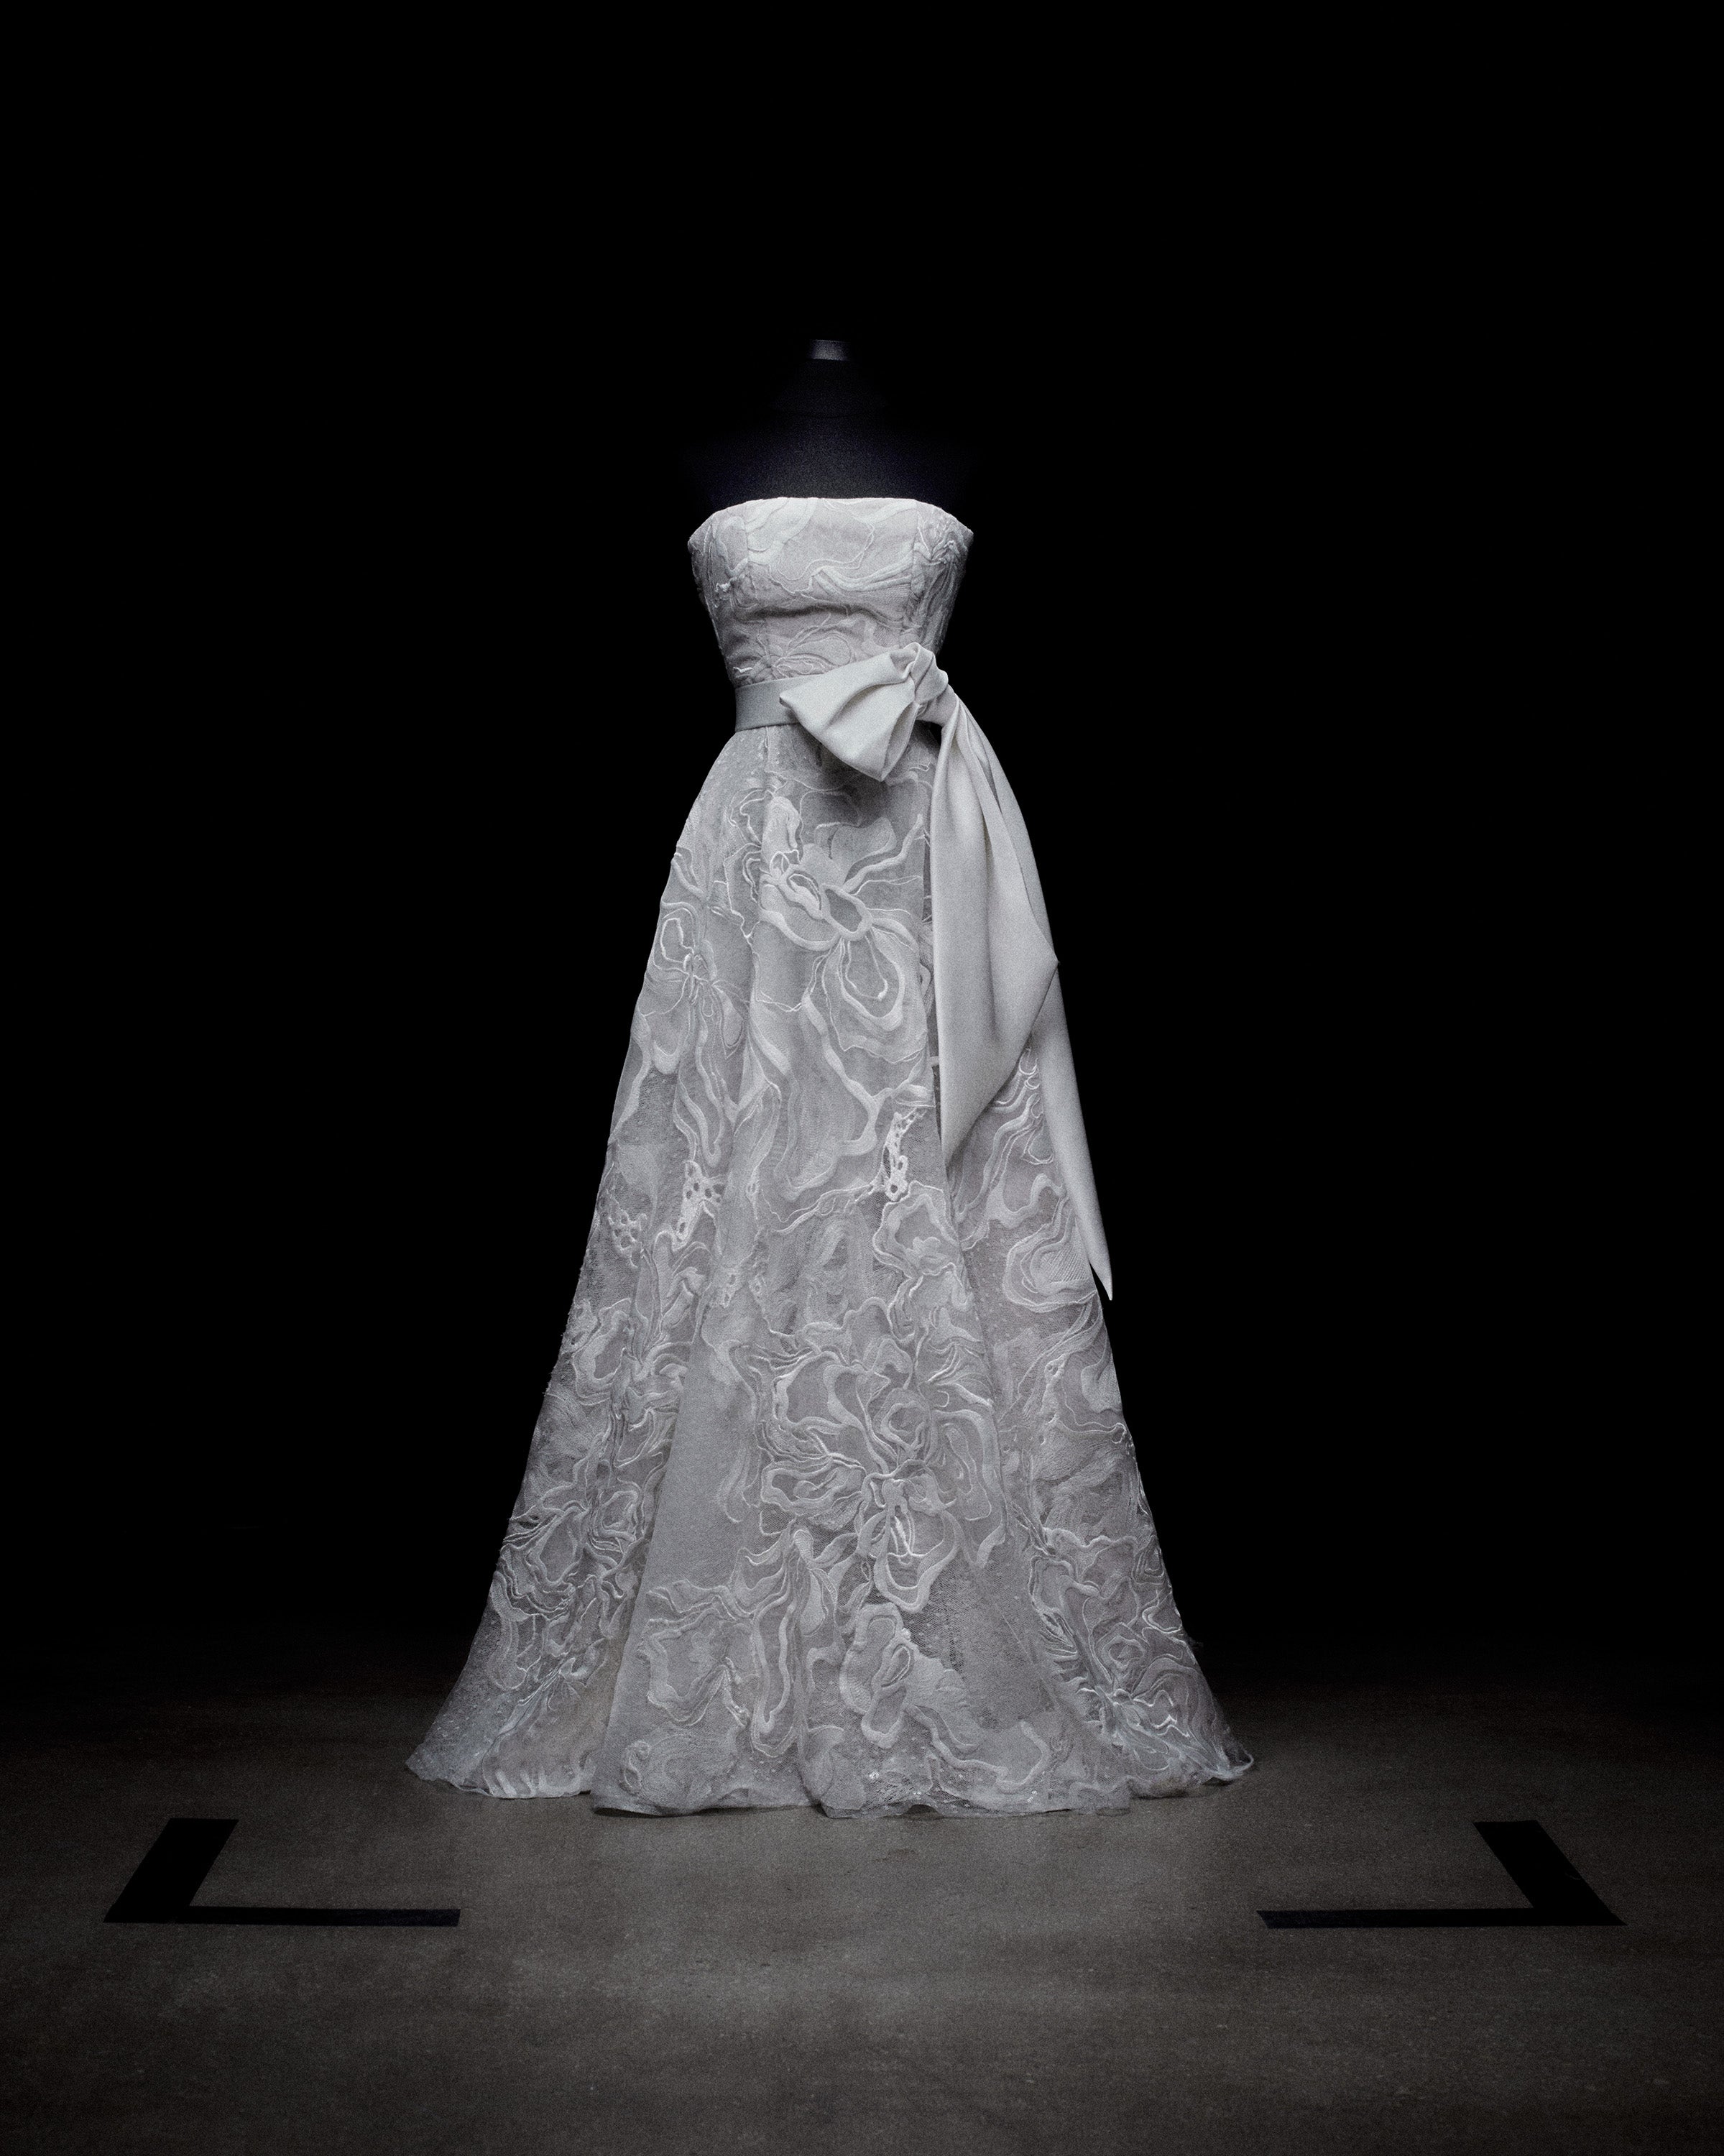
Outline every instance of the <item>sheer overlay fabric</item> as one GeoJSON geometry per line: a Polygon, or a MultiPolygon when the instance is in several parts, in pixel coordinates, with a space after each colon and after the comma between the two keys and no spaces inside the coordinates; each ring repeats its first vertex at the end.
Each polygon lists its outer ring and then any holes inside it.
{"type": "MultiPolygon", "coordinates": [[[[634,1020],[579,1284],[482,1623],[462,1677],[410,1766],[421,1775],[503,1797],[572,1794],[639,1813],[814,1804],[835,1815],[1101,1810],[1236,1777],[1249,1765],[1201,1674],[1172,1596],[1121,1407],[1099,1297],[1049,1137],[1033,1040],[948,1164],[942,1156],[927,822],[938,737],[921,726],[884,781],[850,769],[794,723],[739,731],[721,748],[678,843],[634,1020]]],[[[913,642],[938,649],[971,535],[944,511],[907,501],[777,501],[722,511],[690,542],[695,573],[734,682],[792,681],[913,642]]]]}

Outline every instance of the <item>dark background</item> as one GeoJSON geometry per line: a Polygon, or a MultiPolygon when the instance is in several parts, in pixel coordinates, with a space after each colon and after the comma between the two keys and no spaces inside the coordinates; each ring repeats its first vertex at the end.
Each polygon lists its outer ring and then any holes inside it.
{"type": "Polygon", "coordinates": [[[1675,1373],[1699,1302],[1659,1218],[1681,1167],[1668,1135],[1685,1055],[1645,927],[1660,870],[1644,778],[1631,776],[1637,557],[1609,470],[1574,444],[1593,382],[1566,362],[1573,323],[1525,265],[1430,258],[1368,284],[1299,259],[1250,295],[1159,261],[1128,309],[892,310],[617,311],[476,256],[436,273],[372,253],[300,262],[288,250],[219,308],[172,263],[82,363],[95,441],[58,527],[71,754],[43,810],[69,838],[43,890],[62,1022],[37,1052],[48,1091],[43,1494],[19,1534],[23,1558],[104,1635],[169,1619],[217,1630],[264,1617],[464,1624],[475,1619],[576,1281],[631,1012],[677,832],[731,721],[723,671],[687,567],[680,443],[744,414],[814,334],[848,336],[909,417],[972,433],[986,449],[972,565],[943,658],[1024,799],[1049,896],[1116,1281],[1108,1321],[1147,1485],[1187,1617],[1198,1636],[1532,1628],[1573,1640],[1695,1624],[1710,1605],[1685,1452],[1699,1433],[1675,1373]]]}

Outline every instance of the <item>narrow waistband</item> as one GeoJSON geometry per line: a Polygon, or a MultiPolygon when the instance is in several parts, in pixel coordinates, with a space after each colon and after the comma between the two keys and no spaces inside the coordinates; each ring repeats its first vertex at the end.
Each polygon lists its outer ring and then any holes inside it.
{"type": "Polygon", "coordinates": [[[778,700],[782,690],[795,685],[790,680],[774,680],[762,683],[742,684],[736,686],[735,732],[757,727],[795,723],[791,714],[778,700]]]}

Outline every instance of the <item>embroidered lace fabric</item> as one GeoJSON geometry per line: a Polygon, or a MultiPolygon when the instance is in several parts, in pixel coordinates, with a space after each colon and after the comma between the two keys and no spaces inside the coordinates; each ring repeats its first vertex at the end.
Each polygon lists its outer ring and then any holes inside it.
{"type": "MultiPolygon", "coordinates": [[[[815,1804],[836,1815],[1101,1810],[1236,1777],[1249,1765],[1199,1671],[1172,1596],[1121,1408],[1101,1306],[1047,1139],[1032,1048],[947,1168],[939,1142],[926,822],[936,744],[925,726],[884,783],[849,770],[793,724],[737,732],[721,748],[677,844],[633,1029],[578,1287],[481,1626],[460,1680],[410,1765],[418,1774],[504,1797],[576,1794],[638,1813],[815,1804]]],[[[952,612],[971,534],[941,510],[900,500],[776,500],[722,511],[690,540],[694,570],[733,682],[797,678],[915,641],[936,649],[952,612]]]]}

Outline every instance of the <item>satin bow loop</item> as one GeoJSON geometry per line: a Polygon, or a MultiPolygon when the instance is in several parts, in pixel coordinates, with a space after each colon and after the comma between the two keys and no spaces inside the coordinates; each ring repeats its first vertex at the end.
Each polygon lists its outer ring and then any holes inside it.
{"type": "Polygon", "coordinates": [[[946,724],[951,712],[938,707],[956,705],[945,675],[922,646],[912,644],[790,684],[778,699],[790,713],[844,763],[879,780],[888,777],[901,758],[919,718],[946,724]]]}
{"type": "Polygon", "coordinates": [[[785,711],[843,762],[875,779],[888,778],[902,757],[918,721],[939,726],[942,736],[930,799],[930,851],[935,1003],[940,1061],[939,1106],[942,1153],[950,1164],[983,1111],[1011,1077],[1026,1045],[1034,1036],[1049,1129],[1089,1260],[1111,1296],[1111,1276],[1076,1091],[1044,904],[1023,814],[986,737],[928,650],[915,643],[783,685],[778,697],[785,711]]]}

